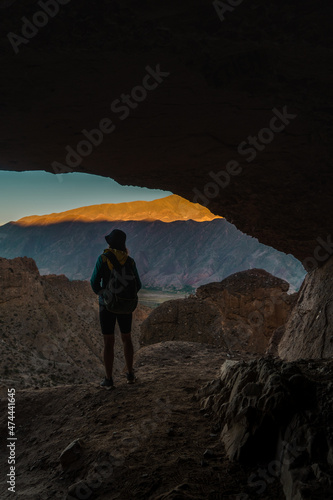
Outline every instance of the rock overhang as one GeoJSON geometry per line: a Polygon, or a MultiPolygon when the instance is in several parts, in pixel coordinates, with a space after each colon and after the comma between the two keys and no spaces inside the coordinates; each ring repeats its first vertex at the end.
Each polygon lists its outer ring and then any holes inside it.
{"type": "Polygon", "coordinates": [[[306,261],[310,266],[323,263],[333,252],[329,244],[333,217],[331,207],[332,178],[330,132],[332,128],[332,37],[328,21],[333,8],[326,4],[314,6],[312,1],[270,3],[258,0],[254,6],[241,2],[222,13],[209,2],[151,2],[147,1],[101,2],[96,7],[85,1],[79,3],[54,1],[60,9],[54,17],[50,15],[45,26],[23,31],[27,23],[44,23],[35,13],[43,11],[45,3],[25,0],[11,4],[2,11],[6,15],[1,34],[3,78],[0,85],[4,100],[2,112],[2,168],[11,170],[82,171],[110,177],[121,183],[165,189],[207,206],[212,212],[225,217],[243,231],[256,237],[262,242],[306,261]],[[9,32],[25,38],[15,52],[9,32]]]}

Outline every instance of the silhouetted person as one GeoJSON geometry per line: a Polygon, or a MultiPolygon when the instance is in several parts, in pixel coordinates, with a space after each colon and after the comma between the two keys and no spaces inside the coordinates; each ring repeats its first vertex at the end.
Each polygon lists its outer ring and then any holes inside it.
{"type": "Polygon", "coordinates": [[[132,267],[138,292],[141,287],[141,283],[134,260],[128,255],[128,251],[125,245],[126,239],[126,234],[119,229],[115,229],[108,235],[105,238],[109,246],[98,258],[90,281],[93,291],[99,295],[99,315],[101,328],[104,339],[104,353],[105,377],[100,385],[108,389],[113,388],[113,380],[112,376],[114,356],[114,332],[116,321],[118,322],[124,349],[124,354],[127,370],[126,374],[128,383],[135,383],[135,377],[133,369],[133,346],[131,336],[132,313],[128,313],[122,314],[111,312],[106,308],[103,297],[111,272],[114,268],[111,262],[112,259],[107,258],[107,254],[112,253],[111,257],[115,256],[120,265],[123,266],[128,259],[131,259],[126,263],[132,267]]]}

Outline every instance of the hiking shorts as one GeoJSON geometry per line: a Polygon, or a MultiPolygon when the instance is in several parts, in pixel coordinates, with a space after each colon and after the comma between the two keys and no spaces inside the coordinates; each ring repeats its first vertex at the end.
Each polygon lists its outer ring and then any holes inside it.
{"type": "Polygon", "coordinates": [[[131,333],[132,317],[132,313],[126,314],[119,314],[113,313],[107,310],[105,306],[99,304],[99,314],[101,329],[103,335],[107,335],[114,334],[115,326],[117,320],[119,327],[122,334],[131,333]]]}

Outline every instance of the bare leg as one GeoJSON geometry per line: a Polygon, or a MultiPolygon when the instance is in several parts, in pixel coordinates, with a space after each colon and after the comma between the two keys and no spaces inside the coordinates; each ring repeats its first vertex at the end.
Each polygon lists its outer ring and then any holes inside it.
{"type": "Polygon", "coordinates": [[[131,337],[131,333],[126,333],[128,334],[121,334],[121,336],[124,348],[124,355],[126,363],[126,365],[128,373],[132,373],[133,371],[133,361],[134,351],[131,337]]]}
{"type": "Polygon", "coordinates": [[[104,335],[104,354],[103,352],[105,369],[106,376],[108,379],[112,378],[112,374],[114,357],[114,348],[115,336],[113,335],[104,335]]]}

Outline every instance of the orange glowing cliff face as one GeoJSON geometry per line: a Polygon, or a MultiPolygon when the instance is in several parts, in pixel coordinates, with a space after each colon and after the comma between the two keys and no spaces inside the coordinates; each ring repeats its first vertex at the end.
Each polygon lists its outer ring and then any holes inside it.
{"type": "Polygon", "coordinates": [[[19,219],[16,223],[22,226],[55,224],[57,223],[71,221],[91,222],[98,221],[148,221],[159,220],[165,222],[192,220],[200,222],[207,221],[222,217],[213,215],[207,208],[190,202],[177,195],[171,195],[164,198],[152,201],[138,201],[115,204],[105,204],[82,207],[59,213],[39,216],[30,216],[19,219]]]}

